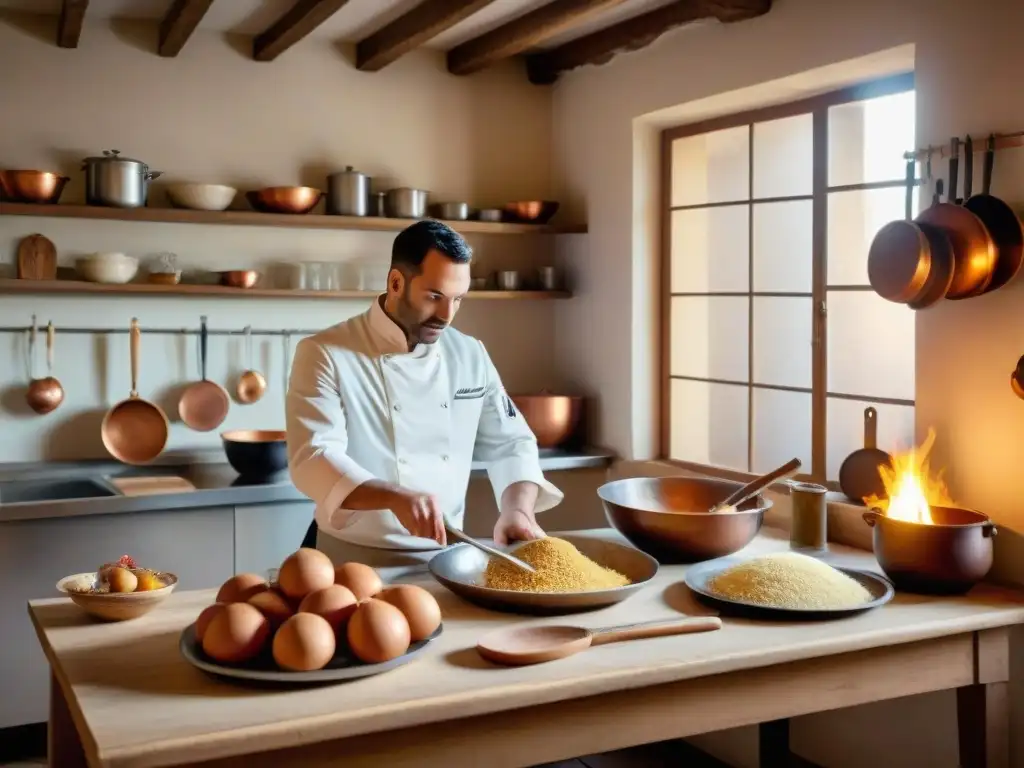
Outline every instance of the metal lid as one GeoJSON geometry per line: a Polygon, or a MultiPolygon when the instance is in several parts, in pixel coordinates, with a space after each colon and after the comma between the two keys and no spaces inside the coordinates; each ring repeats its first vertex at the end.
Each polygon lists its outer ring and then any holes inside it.
{"type": "Polygon", "coordinates": [[[132,158],[121,156],[119,150],[114,149],[112,150],[103,150],[103,156],[92,156],[86,158],[82,161],[86,163],[113,162],[117,162],[136,163],[145,166],[146,163],[132,158]]]}

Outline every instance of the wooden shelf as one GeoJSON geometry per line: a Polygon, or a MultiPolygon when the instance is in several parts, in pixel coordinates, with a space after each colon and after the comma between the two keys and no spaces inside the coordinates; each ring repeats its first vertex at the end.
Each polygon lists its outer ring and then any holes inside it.
{"type": "MultiPolygon", "coordinates": [[[[319,214],[286,214],[262,213],[249,210],[201,211],[171,208],[141,208],[127,209],[80,205],[47,205],[0,202],[0,215],[73,218],[116,221],[284,227],[293,228],[377,231],[400,231],[413,223],[411,219],[342,216],[319,214]]],[[[460,233],[477,234],[578,234],[587,232],[586,226],[539,225],[472,221],[448,221],[444,222],[460,233]]]]}
{"type": "MultiPolygon", "coordinates": [[[[262,298],[294,299],[298,298],[321,299],[371,299],[381,292],[352,290],[330,291],[265,288],[244,289],[215,285],[178,284],[173,286],[144,283],[106,284],[69,280],[32,280],[0,278],[0,294],[91,294],[114,295],[144,295],[200,297],[262,298]]],[[[466,298],[473,300],[546,300],[571,298],[571,293],[564,291],[471,291],[466,298]]]]}

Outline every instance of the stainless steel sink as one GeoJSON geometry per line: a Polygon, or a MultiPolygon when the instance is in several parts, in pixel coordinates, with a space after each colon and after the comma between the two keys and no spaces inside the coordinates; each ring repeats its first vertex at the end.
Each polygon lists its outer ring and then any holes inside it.
{"type": "Polygon", "coordinates": [[[65,480],[34,480],[0,481],[0,504],[10,504],[108,497],[116,495],[116,492],[99,481],[88,478],[77,478],[65,480]]]}

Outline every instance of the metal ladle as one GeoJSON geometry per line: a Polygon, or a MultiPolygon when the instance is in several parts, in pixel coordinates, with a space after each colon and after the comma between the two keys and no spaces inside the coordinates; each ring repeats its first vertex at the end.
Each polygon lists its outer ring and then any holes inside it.
{"type": "Polygon", "coordinates": [[[244,340],[247,369],[241,374],[236,386],[236,396],[239,402],[245,404],[251,404],[261,399],[267,389],[267,383],[265,377],[253,368],[253,351],[251,327],[247,325],[244,330],[244,340]]]}
{"type": "MultiPolygon", "coordinates": [[[[38,414],[46,414],[55,410],[63,401],[65,395],[62,385],[52,374],[54,358],[54,345],[55,331],[52,321],[47,325],[47,376],[39,379],[33,378],[29,385],[26,397],[29,407],[38,414]]],[[[29,344],[30,366],[30,375],[34,373],[35,347],[37,335],[35,315],[33,316],[29,344]]]]}

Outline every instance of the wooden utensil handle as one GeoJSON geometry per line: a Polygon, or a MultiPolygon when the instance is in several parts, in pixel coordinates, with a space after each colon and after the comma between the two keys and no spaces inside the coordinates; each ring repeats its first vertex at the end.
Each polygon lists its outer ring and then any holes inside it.
{"type": "Polygon", "coordinates": [[[137,397],[137,382],[139,371],[139,364],[141,337],[141,333],[137,318],[132,318],[130,328],[130,357],[131,379],[131,397],[137,397]]]}
{"type": "Polygon", "coordinates": [[[779,480],[797,472],[801,466],[801,462],[797,457],[778,468],[744,485],[724,500],[721,504],[716,506],[722,508],[739,505],[779,480]]]}
{"type": "Polygon", "coordinates": [[[47,365],[48,373],[52,372],[54,361],[54,353],[55,329],[52,321],[49,321],[47,328],[47,365]]]}
{"type": "Polygon", "coordinates": [[[687,618],[646,622],[617,626],[599,630],[595,630],[592,634],[591,645],[597,645],[628,640],[716,630],[721,628],[722,624],[720,618],[713,616],[687,618]]]}
{"type": "Polygon", "coordinates": [[[873,407],[867,407],[864,412],[864,447],[867,449],[875,449],[877,446],[877,410],[873,407]]]}

